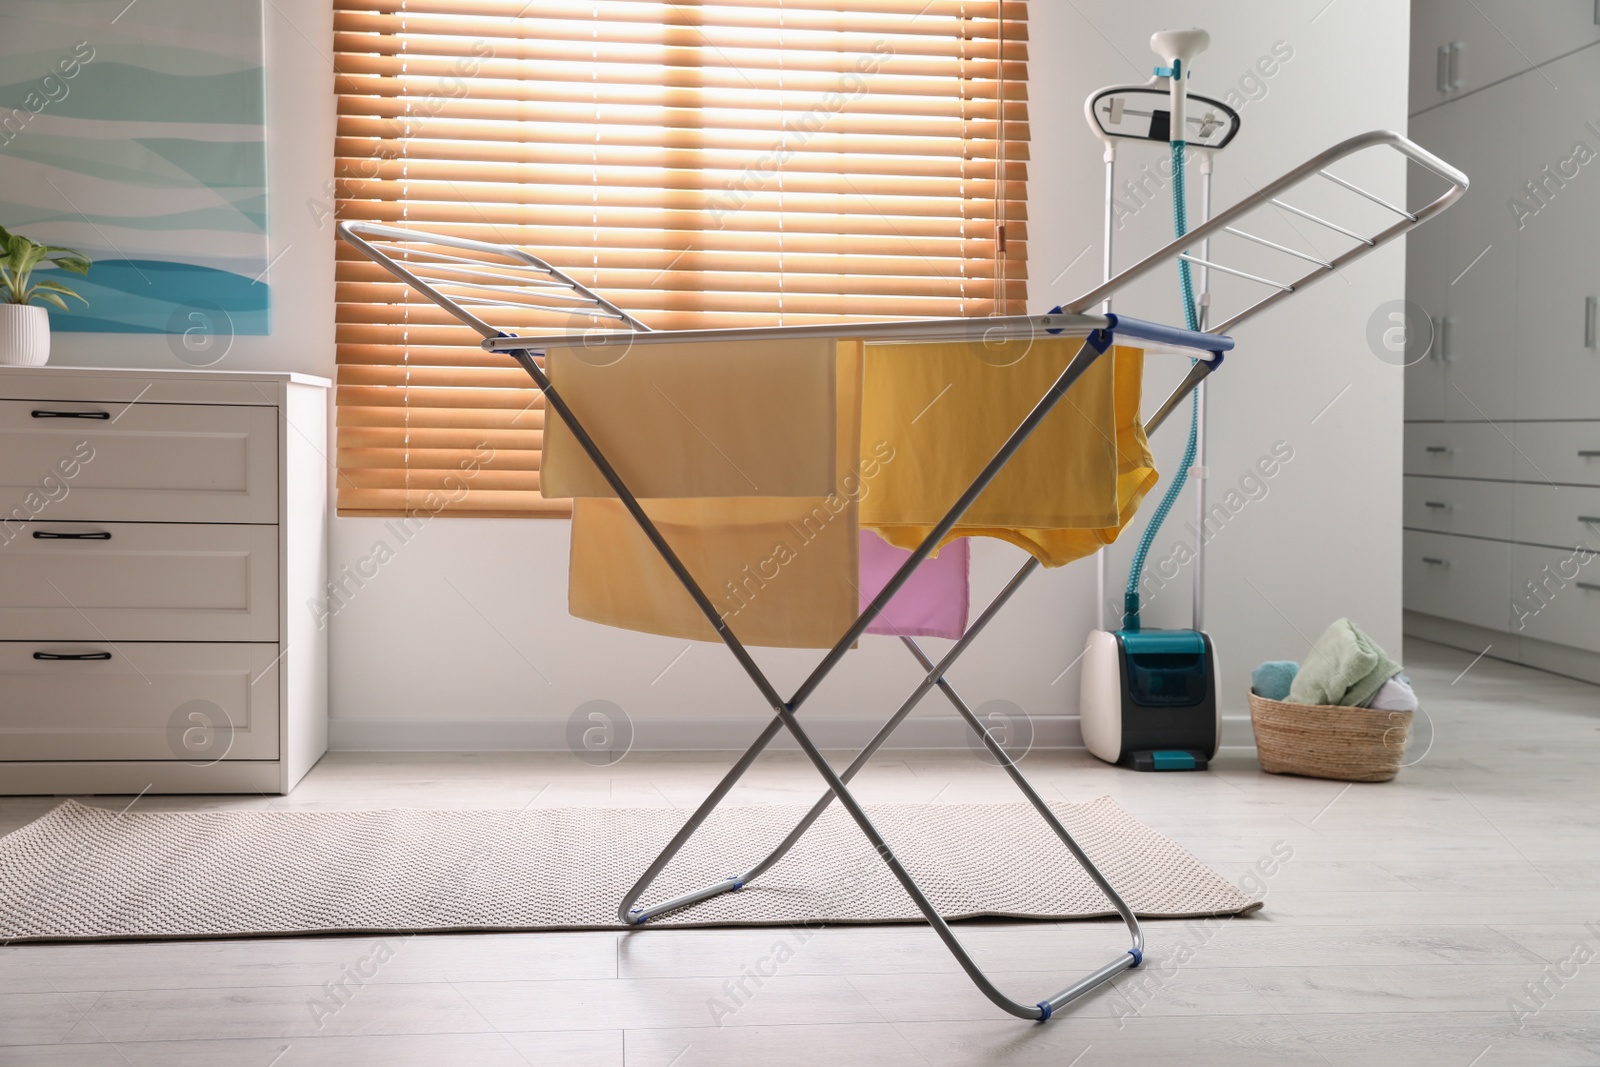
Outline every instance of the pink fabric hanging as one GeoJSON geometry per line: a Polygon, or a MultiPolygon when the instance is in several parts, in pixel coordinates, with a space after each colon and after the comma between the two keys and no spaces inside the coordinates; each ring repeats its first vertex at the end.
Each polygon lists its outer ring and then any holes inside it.
{"type": "MultiPolygon", "coordinates": [[[[969,584],[970,569],[969,540],[961,539],[945,546],[936,557],[926,560],[901,588],[882,614],[868,626],[867,633],[897,636],[927,636],[958,639],[966,628],[970,603],[969,584]]],[[[863,611],[912,553],[889,544],[873,531],[862,529],[860,533],[860,606],[863,611]]]]}

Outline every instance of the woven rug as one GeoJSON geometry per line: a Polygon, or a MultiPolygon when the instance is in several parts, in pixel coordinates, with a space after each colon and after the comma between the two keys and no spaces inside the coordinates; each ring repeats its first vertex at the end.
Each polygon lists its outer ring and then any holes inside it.
{"type": "MultiPolygon", "coordinates": [[[[214,811],[188,813],[126,813],[68,802],[0,840],[0,940],[157,939],[400,931],[483,931],[620,928],[614,910],[620,898],[687,816],[683,810],[590,808],[504,810],[214,811]]],[[[1108,901],[1029,806],[1020,804],[873,805],[868,813],[944,916],[1073,919],[1114,915],[1108,901]]],[[[747,888],[656,919],[651,926],[721,926],[919,921],[920,915],[845,812],[834,804],[781,863],[747,888]]],[[[1186,917],[1242,914],[1261,907],[1180,847],[1105,798],[1051,807],[1141,917],[1186,917]]],[[[722,879],[755,861],[796,823],[804,809],[763,806],[716,811],[644,900],[660,900],[722,879]]]]}

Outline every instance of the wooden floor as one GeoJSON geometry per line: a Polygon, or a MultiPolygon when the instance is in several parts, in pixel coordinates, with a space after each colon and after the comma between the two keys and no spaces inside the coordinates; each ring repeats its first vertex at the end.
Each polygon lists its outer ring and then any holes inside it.
{"type": "MultiPolygon", "coordinates": [[[[1236,881],[1263,865],[1266,909],[1249,918],[1211,923],[1149,922],[1147,963],[1044,1026],[1004,1017],[976,992],[929,931],[922,927],[824,929],[803,940],[789,929],[263,940],[166,944],[19,945],[0,948],[0,1065],[557,1065],[622,1067],[1048,1064],[1055,1067],[1125,1064],[1479,1067],[1600,1064],[1600,689],[1414,642],[1407,663],[1432,719],[1419,721],[1412,765],[1394,783],[1362,786],[1263,775],[1248,750],[1226,751],[1209,774],[1141,775],[1099,765],[1083,753],[1030,754],[1023,764],[1047,796],[1079,801],[1105,793],[1236,881]],[[340,1002],[326,991],[349,974],[366,974],[340,1002]],[[733,983],[782,955],[775,977],[733,983]]],[[[693,805],[728,764],[727,757],[635,754],[603,770],[560,756],[328,756],[289,798],[145,798],[140,809],[218,807],[693,805]]],[[[1019,999],[1038,1000],[1125,948],[1120,926],[1098,923],[963,926],[959,932],[1019,999]]],[[[997,769],[964,753],[890,753],[859,780],[866,800],[1014,800],[997,769]]],[[[792,755],[777,755],[731,801],[800,803],[818,792],[814,772],[792,755]]],[[[0,799],[0,832],[22,824],[55,804],[49,798],[0,799]]]]}

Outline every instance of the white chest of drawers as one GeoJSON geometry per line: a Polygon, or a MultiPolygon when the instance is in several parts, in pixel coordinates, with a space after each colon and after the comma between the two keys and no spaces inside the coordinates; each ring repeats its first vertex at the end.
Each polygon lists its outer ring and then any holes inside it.
{"type": "Polygon", "coordinates": [[[0,794],[288,792],[327,749],[327,640],[312,605],[326,587],[327,493],[327,380],[289,373],[0,367],[0,794]]]}

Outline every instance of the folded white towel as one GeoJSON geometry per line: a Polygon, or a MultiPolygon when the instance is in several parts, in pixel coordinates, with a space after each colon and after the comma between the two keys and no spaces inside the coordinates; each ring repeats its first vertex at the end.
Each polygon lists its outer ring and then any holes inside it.
{"type": "Polygon", "coordinates": [[[1401,672],[1385,681],[1376,694],[1369,706],[1377,710],[1398,711],[1416,711],[1419,707],[1419,703],[1407,676],[1401,672]]]}

